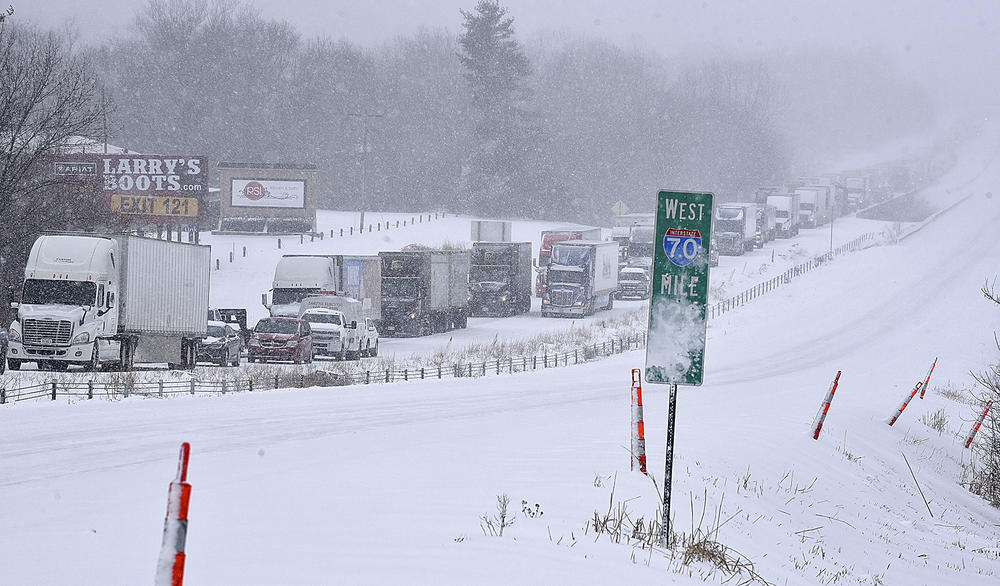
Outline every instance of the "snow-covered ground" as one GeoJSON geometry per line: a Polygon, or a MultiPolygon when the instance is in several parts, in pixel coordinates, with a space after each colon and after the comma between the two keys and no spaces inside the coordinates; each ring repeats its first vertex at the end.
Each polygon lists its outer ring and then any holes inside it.
{"type": "MultiPolygon", "coordinates": [[[[656,519],[663,472],[667,388],[649,385],[644,389],[646,438],[652,479],[629,470],[629,370],[643,366],[643,352],[633,351],[587,365],[483,378],[174,398],[19,403],[0,407],[4,445],[0,475],[0,582],[12,584],[134,584],[151,582],[160,545],[167,486],[174,474],[178,445],[190,441],[192,494],[187,545],[187,584],[315,584],[704,583],[721,583],[728,576],[703,560],[682,564],[682,547],[650,550],[594,533],[594,516],[627,512],[631,521],[656,519]],[[501,537],[484,535],[482,516],[496,515],[497,495],[509,495],[516,522],[501,537]]],[[[959,393],[972,385],[968,373],[997,359],[992,334],[999,324],[997,307],[983,299],[978,289],[1000,271],[1000,197],[986,198],[1000,182],[995,135],[971,152],[927,196],[942,205],[973,195],[897,245],[878,246],[841,257],[710,323],[704,387],[679,389],[672,508],[675,532],[688,537],[700,531],[750,563],[758,576],[773,584],[992,584],[1000,581],[1000,513],[958,485],[970,452],[961,447],[975,410],[959,393]],[[937,356],[939,361],[926,397],[913,401],[893,428],[885,423],[937,356]],[[844,372],[819,441],[810,436],[810,424],[836,371],[844,372]]],[[[367,236],[355,236],[334,251],[316,243],[277,250],[272,239],[254,255],[213,272],[213,304],[257,306],[281,251],[376,252],[367,236]]],[[[724,257],[711,282],[732,294],[829,248],[829,232],[823,228],[743,257],[724,257]]],[[[469,218],[449,218],[382,235],[384,250],[422,241],[467,239],[469,218]]],[[[517,320],[471,320],[465,336],[523,335],[571,324],[528,316],[517,320]]],[[[834,225],[835,245],[863,233],[896,230],[884,224],[844,218],[834,225]]],[[[445,343],[452,333],[399,342],[398,352],[418,352],[445,343]]],[[[534,241],[547,223],[518,223],[514,237],[534,241]]]]}

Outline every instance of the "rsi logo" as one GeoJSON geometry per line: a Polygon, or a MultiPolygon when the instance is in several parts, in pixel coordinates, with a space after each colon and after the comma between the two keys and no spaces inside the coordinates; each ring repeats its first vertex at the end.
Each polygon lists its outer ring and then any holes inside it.
{"type": "Polygon", "coordinates": [[[252,201],[256,201],[268,196],[270,191],[257,181],[251,181],[245,185],[241,193],[248,199],[252,201]]]}

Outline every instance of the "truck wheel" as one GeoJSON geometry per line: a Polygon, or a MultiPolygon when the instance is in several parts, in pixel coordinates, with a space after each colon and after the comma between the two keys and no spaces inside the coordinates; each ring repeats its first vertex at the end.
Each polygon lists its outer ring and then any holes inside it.
{"type": "Polygon", "coordinates": [[[371,357],[376,357],[378,354],[378,342],[376,341],[375,345],[371,352],[371,357]]]}
{"type": "Polygon", "coordinates": [[[613,309],[614,305],[614,296],[613,294],[609,294],[609,298],[608,303],[606,307],[607,311],[613,309]]]}
{"type": "Polygon", "coordinates": [[[85,370],[89,372],[93,372],[98,370],[100,366],[99,353],[98,346],[96,342],[95,343],[92,350],[92,354],[91,358],[85,366],[85,370]]]}
{"type": "Polygon", "coordinates": [[[313,356],[311,351],[305,355],[304,362],[306,364],[311,364],[313,359],[313,356]]]}
{"type": "Polygon", "coordinates": [[[217,363],[219,367],[223,367],[227,366],[228,360],[228,355],[224,353],[220,356],[220,357],[217,363]]]}
{"type": "Polygon", "coordinates": [[[3,374],[6,368],[7,364],[7,360],[2,358],[2,356],[0,356],[0,374],[3,374]]]}
{"type": "Polygon", "coordinates": [[[8,367],[12,370],[19,370],[21,365],[21,361],[12,359],[8,359],[6,362],[8,367]]]}

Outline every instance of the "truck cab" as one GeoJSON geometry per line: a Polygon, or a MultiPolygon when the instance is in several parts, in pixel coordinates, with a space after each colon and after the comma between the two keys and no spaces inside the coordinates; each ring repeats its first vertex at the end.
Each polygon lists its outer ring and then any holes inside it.
{"type": "Polygon", "coordinates": [[[86,236],[44,235],[37,239],[29,254],[19,301],[10,303],[16,311],[16,318],[10,327],[7,365],[17,370],[23,362],[36,362],[40,369],[63,370],[73,364],[96,370],[101,358],[118,358],[119,346],[114,337],[118,329],[118,312],[114,310],[120,281],[118,246],[113,239],[86,236]]]}
{"type": "Polygon", "coordinates": [[[295,317],[299,314],[301,301],[311,295],[334,293],[340,290],[340,268],[335,257],[328,255],[283,255],[276,266],[272,286],[270,303],[268,303],[267,293],[262,294],[262,303],[269,311],[271,316],[295,317]]]}

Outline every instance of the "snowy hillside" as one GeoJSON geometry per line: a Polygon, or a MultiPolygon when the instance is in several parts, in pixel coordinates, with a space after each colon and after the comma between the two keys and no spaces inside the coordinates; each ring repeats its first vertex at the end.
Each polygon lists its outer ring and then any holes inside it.
{"type": "MultiPolygon", "coordinates": [[[[883,244],[844,256],[710,322],[704,387],[679,389],[672,509],[678,539],[701,547],[641,548],[631,528],[658,518],[667,404],[665,387],[645,386],[645,419],[651,478],[629,471],[629,370],[643,367],[642,350],[583,365],[481,378],[159,399],[28,402],[0,407],[5,447],[0,478],[0,546],[6,555],[0,581],[11,584],[135,584],[151,582],[160,543],[166,492],[181,441],[192,443],[187,584],[499,584],[722,583],[730,576],[719,564],[740,564],[740,578],[776,584],[991,584],[1000,580],[1000,513],[958,485],[969,454],[962,444],[974,414],[968,373],[996,360],[997,308],[978,293],[983,281],[1000,274],[1000,197],[985,197],[1000,184],[996,136],[990,136],[927,194],[938,209],[962,202],[895,245],[887,235],[905,227],[854,219],[839,219],[832,228],[835,246],[864,233],[881,233],[883,244]],[[893,427],[885,423],[937,356],[939,361],[925,399],[915,399],[893,427]],[[819,441],[810,436],[810,424],[836,371],[843,376],[819,441]],[[494,537],[482,517],[494,517],[499,495],[509,495],[515,523],[494,537]],[[595,532],[595,513],[600,523],[627,515],[625,537],[595,532]]],[[[469,219],[450,217],[400,229],[277,248],[274,238],[213,236],[213,304],[261,309],[259,301],[282,251],[371,253],[408,244],[467,241],[469,219]],[[249,250],[229,266],[227,250],[249,250]]],[[[831,232],[825,227],[742,257],[724,257],[711,282],[728,296],[828,250],[831,232]]],[[[570,320],[543,320],[535,314],[509,320],[471,320],[466,331],[386,343],[387,352],[428,353],[454,335],[472,341],[575,327],[570,320]]],[[[544,222],[517,222],[513,238],[536,242],[544,222]]],[[[321,217],[327,230],[356,222],[354,215],[321,217]]],[[[641,311],[642,303],[616,305],[616,312],[641,311]]]]}

